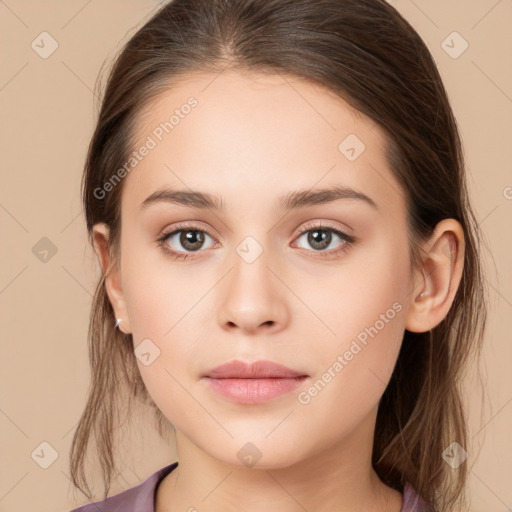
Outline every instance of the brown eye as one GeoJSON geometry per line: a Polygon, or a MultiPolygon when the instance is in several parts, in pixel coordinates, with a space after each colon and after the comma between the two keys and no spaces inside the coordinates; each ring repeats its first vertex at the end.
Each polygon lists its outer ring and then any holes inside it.
{"type": "Polygon", "coordinates": [[[321,250],[325,249],[329,246],[331,242],[333,237],[332,233],[326,230],[314,230],[307,233],[307,240],[308,244],[316,250],[321,250]]]}
{"type": "Polygon", "coordinates": [[[337,229],[325,226],[319,226],[311,228],[310,226],[301,229],[302,234],[299,239],[305,237],[307,243],[315,252],[325,252],[329,253],[338,251],[341,246],[342,249],[346,246],[351,244],[354,240],[354,238],[337,229]],[[336,238],[340,239],[342,243],[339,243],[337,247],[331,247],[332,251],[325,251],[325,249],[329,248],[332,244],[336,242],[336,238]]]}
{"type": "Polygon", "coordinates": [[[201,251],[205,245],[205,239],[207,237],[213,240],[207,232],[194,226],[180,226],[176,229],[163,235],[158,241],[166,251],[177,257],[181,257],[186,258],[192,253],[201,251]]]}
{"type": "Polygon", "coordinates": [[[192,251],[196,251],[201,248],[204,243],[205,237],[203,232],[195,230],[182,230],[179,238],[179,242],[184,249],[192,251]]]}

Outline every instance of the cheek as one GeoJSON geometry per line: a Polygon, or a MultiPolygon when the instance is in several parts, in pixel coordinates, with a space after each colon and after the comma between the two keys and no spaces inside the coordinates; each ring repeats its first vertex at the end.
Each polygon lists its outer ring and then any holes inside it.
{"type": "Polygon", "coordinates": [[[407,238],[399,239],[383,236],[372,242],[371,246],[356,252],[348,258],[346,263],[334,272],[322,277],[322,285],[314,287],[309,283],[307,292],[305,287],[303,292],[320,316],[330,328],[331,333],[326,331],[325,339],[338,344],[338,349],[370,327],[377,323],[381,333],[387,332],[396,334],[402,328],[403,316],[399,314],[405,307],[409,285],[409,263],[407,238]],[[386,325],[382,328],[381,316],[386,325]],[[387,241],[393,238],[393,244],[387,241]]]}
{"type": "Polygon", "coordinates": [[[141,266],[141,261],[134,258],[131,262],[127,261],[125,267],[129,278],[123,286],[132,332],[135,353],[148,353],[149,364],[144,363],[144,358],[137,358],[137,364],[146,389],[159,409],[178,428],[182,427],[183,415],[180,411],[187,410],[187,418],[199,422],[204,421],[203,412],[187,391],[198,372],[197,363],[200,352],[200,340],[205,338],[199,332],[195,308],[199,305],[201,297],[207,292],[207,287],[193,282],[170,265],[147,260],[141,266]]]}
{"type": "Polygon", "coordinates": [[[174,272],[164,277],[149,271],[138,272],[136,278],[129,283],[126,295],[135,352],[143,350],[142,346],[147,346],[149,353],[155,352],[154,362],[147,366],[138,361],[141,374],[151,394],[160,392],[162,382],[166,383],[165,388],[173,387],[176,383],[170,375],[182,382],[197,373],[197,353],[200,353],[200,340],[205,339],[201,334],[205,324],[197,321],[197,314],[200,309],[201,298],[208,290],[198,292],[191,282],[184,283],[183,275],[180,279],[174,272]]]}
{"type": "Polygon", "coordinates": [[[405,327],[405,316],[409,274],[408,244],[406,239],[395,240],[392,245],[383,238],[370,251],[360,251],[358,259],[331,278],[327,294],[325,287],[315,295],[309,294],[308,299],[312,301],[324,322],[332,332],[326,330],[320,341],[322,349],[317,351],[319,373],[315,376],[323,381],[331,378],[325,372],[336,375],[328,386],[334,394],[329,396],[332,401],[343,401],[354,410],[368,407],[369,403],[377,402],[389,381],[399,352],[405,327]]]}
{"type": "Polygon", "coordinates": [[[135,342],[145,337],[165,340],[171,339],[175,329],[183,323],[187,323],[187,314],[200,300],[202,295],[207,291],[198,274],[185,269],[179,262],[173,262],[170,257],[164,253],[163,249],[145,241],[143,236],[138,237],[134,234],[127,237],[123,251],[122,271],[123,277],[123,292],[127,307],[135,342]]]}
{"type": "MultiPolygon", "coordinates": [[[[210,332],[204,321],[205,315],[204,309],[209,299],[208,294],[214,276],[191,270],[170,261],[160,248],[138,250],[127,243],[125,260],[123,262],[123,292],[130,321],[135,351],[140,347],[146,347],[154,360],[148,367],[138,361],[141,374],[151,394],[157,396],[161,389],[173,389],[177,384],[170,375],[171,373],[180,383],[199,373],[199,368],[204,369],[198,356],[204,348],[205,336],[210,332]]],[[[211,321],[211,315],[207,318],[211,321]]]]}

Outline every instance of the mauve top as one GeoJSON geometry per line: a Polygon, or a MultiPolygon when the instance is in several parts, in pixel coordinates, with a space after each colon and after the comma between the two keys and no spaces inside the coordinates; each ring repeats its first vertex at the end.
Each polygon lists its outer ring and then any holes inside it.
{"type": "MultiPolygon", "coordinates": [[[[97,501],[72,510],[71,512],[155,512],[155,497],[157,486],[163,479],[167,475],[178,466],[178,461],[158,470],[140,484],[100,501],[97,501]]],[[[428,512],[425,504],[408,483],[404,486],[403,501],[403,505],[400,512],[428,512]]]]}

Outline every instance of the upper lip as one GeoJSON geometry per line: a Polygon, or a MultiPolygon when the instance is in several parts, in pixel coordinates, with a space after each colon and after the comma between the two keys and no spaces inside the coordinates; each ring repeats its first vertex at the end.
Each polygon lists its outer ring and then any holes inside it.
{"type": "Polygon", "coordinates": [[[303,373],[291,369],[277,363],[271,361],[261,360],[250,363],[238,360],[233,360],[209,370],[203,377],[218,378],[290,378],[304,376],[308,376],[303,373]]]}

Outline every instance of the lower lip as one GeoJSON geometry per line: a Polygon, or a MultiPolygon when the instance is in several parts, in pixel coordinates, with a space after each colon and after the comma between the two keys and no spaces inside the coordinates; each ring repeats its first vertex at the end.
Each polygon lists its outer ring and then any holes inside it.
{"type": "Polygon", "coordinates": [[[251,404],[266,402],[278,396],[291,392],[301,385],[309,377],[305,376],[293,378],[264,378],[260,379],[238,378],[210,378],[208,377],[204,379],[215,392],[238,403],[251,404]]]}

